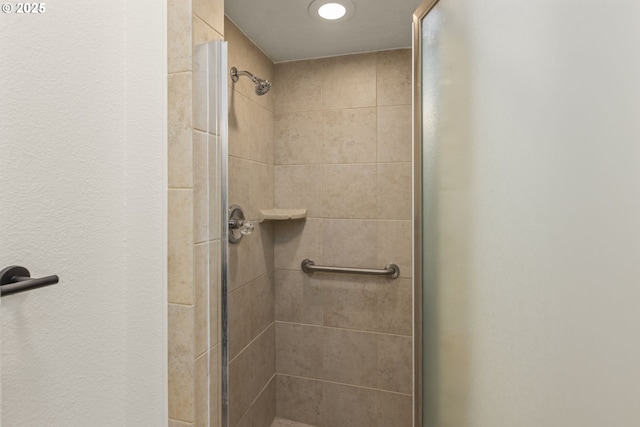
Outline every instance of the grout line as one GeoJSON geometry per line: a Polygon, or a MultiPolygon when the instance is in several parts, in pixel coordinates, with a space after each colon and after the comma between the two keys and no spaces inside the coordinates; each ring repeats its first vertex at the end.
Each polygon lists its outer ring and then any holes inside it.
{"type": "Polygon", "coordinates": [[[249,405],[246,411],[242,413],[241,417],[240,415],[240,420],[251,410],[261,396],[272,381],[275,381],[276,374],[275,372],[266,383],[265,385],[260,391],[257,395],[255,399],[249,405]]]}
{"type": "Polygon", "coordinates": [[[408,335],[397,334],[382,332],[353,329],[341,327],[321,325],[301,323],[277,320],[273,323],[278,324],[278,323],[283,324],[294,325],[310,327],[323,328],[343,331],[352,332],[371,334],[387,336],[399,337],[406,338],[412,338],[412,334],[408,335]]]}
{"type": "Polygon", "coordinates": [[[411,107],[413,105],[410,103],[401,103],[397,104],[385,104],[377,105],[378,108],[383,107],[381,108],[388,107],[394,107],[407,106],[411,107]]]}
{"type": "Polygon", "coordinates": [[[190,425],[194,425],[195,421],[189,421],[178,418],[168,417],[169,421],[176,421],[182,423],[186,423],[190,425]]]}
{"type": "Polygon", "coordinates": [[[251,406],[253,406],[264,392],[268,386],[269,386],[272,381],[275,381],[276,377],[276,373],[274,372],[272,376],[269,379],[264,386],[260,391],[256,397],[256,398],[251,404],[251,406]]]}
{"type": "Polygon", "coordinates": [[[407,397],[411,397],[414,395],[410,394],[383,389],[364,386],[351,384],[328,380],[316,378],[309,377],[305,377],[294,375],[276,372],[276,375],[280,375],[300,379],[314,381],[322,382],[332,384],[369,390],[373,391],[389,393],[403,396],[407,397]]]}
{"type": "Polygon", "coordinates": [[[186,70],[182,70],[178,71],[168,72],[168,76],[172,76],[182,74],[191,73],[192,75],[193,71],[193,70],[188,69],[186,70]]]}
{"type": "Polygon", "coordinates": [[[234,361],[244,352],[248,350],[251,345],[255,343],[258,339],[262,337],[271,326],[274,326],[274,335],[275,333],[275,321],[273,321],[266,327],[253,339],[244,347],[236,354],[234,358],[228,361],[228,365],[229,365],[234,361]]]}
{"type": "Polygon", "coordinates": [[[378,108],[377,105],[373,104],[374,105],[355,106],[351,107],[335,108],[330,108],[322,110],[322,112],[337,112],[355,110],[371,109],[375,109],[378,108]]]}
{"type": "Polygon", "coordinates": [[[242,160],[255,163],[262,165],[268,166],[272,166],[273,167],[275,165],[268,163],[252,159],[250,159],[234,155],[229,154],[228,157],[230,158],[234,158],[240,160],[242,160]]]}
{"type": "Polygon", "coordinates": [[[194,354],[194,365],[195,363],[195,362],[204,357],[207,356],[207,360],[210,352],[210,349],[208,349],[198,354],[194,354]]]}
{"type": "MultiPolygon", "coordinates": [[[[231,90],[233,91],[244,98],[248,101],[260,107],[268,112],[275,115],[275,111],[270,109],[259,103],[253,98],[255,97],[250,97],[241,92],[240,90],[233,86],[230,86],[231,90]]],[[[256,98],[259,95],[255,95],[256,98]]],[[[237,84],[239,83],[235,83],[233,84],[237,84]]],[[[275,105],[275,101],[274,99],[274,103],[275,105]]]]}
{"type": "Polygon", "coordinates": [[[186,307],[195,307],[195,303],[189,304],[185,303],[173,302],[168,302],[169,305],[176,305],[186,307]]]}
{"type": "MultiPolygon", "coordinates": [[[[193,16],[198,18],[199,19],[208,27],[214,31],[219,35],[221,36],[220,32],[215,28],[214,29],[213,25],[208,22],[207,21],[205,18],[194,12],[192,12],[192,14],[193,16]]],[[[207,42],[202,42],[205,43],[209,43],[207,42]]],[[[223,24],[224,26],[224,21],[223,24]]],[[[224,41],[224,36],[223,39],[224,41]]]]}
{"type": "Polygon", "coordinates": [[[275,111],[274,114],[283,115],[288,114],[309,113],[320,113],[324,111],[321,107],[317,109],[302,109],[288,110],[284,110],[280,109],[275,111]]]}
{"type": "Polygon", "coordinates": [[[239,290],[251,284],[264,277],[274,273],[275,270],[271,270],[261,274],[255,278],[252,279],[244,283],[238,287],[228,293],[228,295],[235,293],[239,290]]]}

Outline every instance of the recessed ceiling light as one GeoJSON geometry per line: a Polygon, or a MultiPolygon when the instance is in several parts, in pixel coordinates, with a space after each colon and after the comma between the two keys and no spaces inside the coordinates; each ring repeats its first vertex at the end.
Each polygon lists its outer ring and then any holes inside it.
{"type": "Polygon", "coordinates": [[[352,16],[355,10],[353,3],[349,0],[314,0],[309,7],[309,13],[314,18],[324,22],[329,21],[337,22],[346,20],[352,16]]]}
{"type": "Polygon", "coordinates": [[[318,14],[323,18],[329,20],[333,20],[341,18],[346,14],[346,9],[343,5],[336,3],[328,3],[321,6],[318,10],[318,14]]]}

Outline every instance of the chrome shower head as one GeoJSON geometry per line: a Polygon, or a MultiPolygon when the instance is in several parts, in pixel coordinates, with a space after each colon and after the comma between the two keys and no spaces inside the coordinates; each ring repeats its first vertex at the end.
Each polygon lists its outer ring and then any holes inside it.
{"type": "Polygon", "coordinates": [[[255,93],[260,96],[265,95],[270,89],[272,85],[268,80],[258,79],[260,78],[256,78],[252,79],[256,85],[255,89],[255,93]]]}
{"type": "Polygon", "coordinates": [[[269,81],[260,78],[247,71],[238,71],[236,67],[232,67],[230,72],[231,76],[233,82],[237,82],[240,75],[244,75],[250,77],[252,81],[256,86],[255,89],[255,93],[260,96],[265,95],[270,89],[272,85],[269,81]]]}

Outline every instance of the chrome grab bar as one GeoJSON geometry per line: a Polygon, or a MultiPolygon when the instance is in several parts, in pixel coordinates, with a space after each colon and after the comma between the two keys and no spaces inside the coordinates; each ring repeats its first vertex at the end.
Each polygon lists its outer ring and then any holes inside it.
{"type": "Polygon", "coordinates": [[[302,261],[301,266],[302,271],[306,273],[320,272],[356,274],[383,276],[389,276],[394,279],[400,276],[400,270],[398,265],[393,263],[387,265],[382,269],[355,268],[349,267],[323,266],[315,265],[313,260],[307,258],[302,261]]]}

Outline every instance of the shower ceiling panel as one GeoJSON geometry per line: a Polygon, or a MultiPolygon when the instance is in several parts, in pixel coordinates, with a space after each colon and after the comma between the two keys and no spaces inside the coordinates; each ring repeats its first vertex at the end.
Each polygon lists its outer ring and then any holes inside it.
{"type": "Polygon", "coordinates": [[[355,7],[355,13],[348,20],[338,22],[324,21],[311,16],[308,11],[311,0],[225,0],[225,14],[275,62],[280,62],[380,50],[410,47],[412,34],[412,15],[422,0],[351,0],[355,7]]]}

